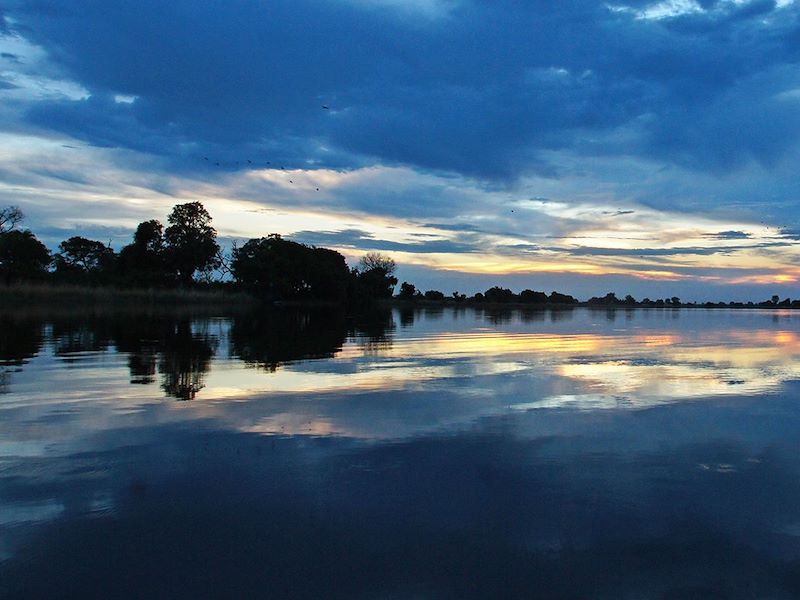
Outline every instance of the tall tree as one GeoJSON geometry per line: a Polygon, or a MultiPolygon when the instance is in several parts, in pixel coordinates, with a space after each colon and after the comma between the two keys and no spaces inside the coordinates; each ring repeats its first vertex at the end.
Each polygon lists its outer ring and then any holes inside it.
{"type": "Polygon", "coordinates": [[[47,268],[51,261],[51,256],[44,244],[37,239],[31,231],[10,230],[0,234],[0,277],[6,284],[24,280],[38,279],[45,276],[47,268]]]}
{"type": "Polygon", "coordinates": [[[311,247],[285,239],[274,233],[266,238],[251,239],[241,247],[233,249],[232,272],[237,282],[265,297],[279,299],[313,299],[345,302],[349,274],[344,256],[333,250],[311,247]]]}
{"type": "Polygon", "coordinates": [[[22,212],[16,205],[0,209],[0,280],[7,284],[23,280],[37,279],[43,277],[52,259],[49,251],[34,235],[30,230],[20,230],[15,228],[25,219],[22,212]]]}
{"type": "Polygon", "coordinates": [[[403,282],[400,287],[399,298],[406,300],[413,300],[417,292],[416,287],[412,284],[408,282],[403,282]]]}
{"type": "Polygon", "coordinates": [[[113,273],[117,256],[112,249],[99,241],[87,239],[80,236],[73,236],[59,245],[59,251],[55,256],[56,275],[64,281],[73,282],[108,283],[113,273]]]}
{"type": "Polygon", "coordinates": [[[364,272],[379,269],[389,276],[393,275],[396,269],[396,263],[392,258],[377,252],[369,252],[360,259],[358,267],[360,272],[364,272]]]}
{"type": "Polygon", "coordinates": [[[149,220],[139,224],[135,233],[133,243],[126,246],[120,251],[119,262],[119,270],[123,281],[135,285],[158,286],[167,282],[168,276],[165,260],[163,226],[158,220],[149,220]]]}
{"type": "Polygon", "coordinates": [[[220,248],[216,241],[217,232],[210,224],[212,218],[200,202],[192,202],[174,206],[168,218],[169,225],[164,233],[166,257],[168,262],[176,272],[179,280],[184,286],[192,283],[196,271],[208,272],[216,268],[219,263],[218,255],[220,248]]]}
{"type": "Polygon", "coordinates": [[[5,233],[12,230],[24,219],[24,215],[20,208],[16,206],[9,206],[4,208],[0,209],[0,234],[5,233]]]}
{"type": "Polygon", "coordinates": [[[399,281],[394,275],[396,264],[393,259],[380,253],[370,252],[361,258],[358,266],[354,271],[356,282],[357,295],[364,296],[368,298],[391,298],[394,288],[399,281]]]}

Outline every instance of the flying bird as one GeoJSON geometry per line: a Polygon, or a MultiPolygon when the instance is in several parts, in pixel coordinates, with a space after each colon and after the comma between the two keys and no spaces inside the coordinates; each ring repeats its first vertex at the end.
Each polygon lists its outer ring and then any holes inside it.
{"type": "Polygon", "coordinates": [[[329,106],[327,105],[322,105],[323,110],[324,109],[329,110],[329,106]]]}

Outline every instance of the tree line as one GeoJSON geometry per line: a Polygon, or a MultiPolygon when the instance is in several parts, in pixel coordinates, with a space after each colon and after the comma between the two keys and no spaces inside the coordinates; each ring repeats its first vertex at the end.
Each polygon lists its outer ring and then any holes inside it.
{"type": "Polygon", "coordinates": [[[309,246],[283,238],[277,234],[251,239],[240,246],[235,244],[228,254],[222,252],[210,215],[200,201],[175,205],[167,218],[166,228],[159,220],[144,221],[137,226],[132,241],[117,253],[106,243],[75,235],[60,243],[54,254],[29,230],[21,227],[24,215],[18,207],[0,208],[0,281],[7,285],[25,282],[45,282],[97,286],[108,285],[137,288],[183,288],[212,285],[244,290],[267,300],[319,301],[348,303],[392,297],[398,279],[394,275],[397,264],[390,258],[374,252],[366,254],[355,268],[349,268],[343,255],[333,250],[309,246]]]}
{"type": "Polygon", "coordinates": [[[448,296],[437,290],[430,290],[423,292],[410,283],[402,282],[397,298],[404,301],[417,302],[479,303],[545,305],[573,306],[579,304],[579,300],[570,295],[564,294],[554,291],[549,295],[543,292],[526,289],[517,294],[509,289],[495,286],[483,292],[479,292],[471,296],[455,291],[448,296]]]}
{"type": "MultiPolygon", "coordinates": [[[[306,245],[272,234],[237,244],[226,254],[221,250],[210,214],[199,201],[175,205],[167,218],[166,227],[156,219],[141,222],[136,228],[132,242],[117,252],[103,242],[75,236],[61,242],[53,255],[30,230],[20,227],[25,217],[18,207],[0,208],[0,282],[7,284],[35,281],[96,286],[107,285],[136,288],[186,288],[206,285],[241,290],[268,301],[304,301],[354,304],[393,297],[398,280],[395,276],[396,264],[391,258],[375,252],[366,254],[355,267],[349,268],[343,255],[334,250],[306,245]]],[[[469,297],[457,291],[449,295],[437,290],[420,291],[410,282],[403,282],[396,297],[404,302],[520,304],[536,306],[645,307],[781,307],[800,308],[800,300],[773,298],[759,303],[730,302],[684,303],[678,297],[637,300],[630,295],[620,299],[612,292],[583,303],[572,296],[554,291],[550,293],[526,289],[518,293],[496,286],[469,297]]]]}

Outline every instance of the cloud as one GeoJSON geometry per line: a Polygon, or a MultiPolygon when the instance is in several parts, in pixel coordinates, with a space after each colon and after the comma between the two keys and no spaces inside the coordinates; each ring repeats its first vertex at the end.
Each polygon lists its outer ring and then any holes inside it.
{"type": "Polygon", "coordinates": [[[728,240],[747,239],[751,237],[751,234],[741,231],[736,231],[732,230],[730,231],[724,231],[713,234],[709,234],[708,237],[715,239],[724,240],[728,240]]]}
{"type": "Polygon", "coordinates": [[[779,232],[780,237],[795,241],[800,241],[800,229],[782,228],[779,232]]]}
{"type": "Polygon", "coordinates": [[[636,211],[632,210],[618,210],[616,211],[603,211],[602,215],[608,215],[613,217],[626,215],[635,214],[636,211]]]}
{"type": "Polygon", "coordinates": [[[220,5],[144,0],[136,4],[90,0],[52,0],[44,4],[14,0],[3,8],[1,106],[0,201],[23,204],[35,230],[38,217],[52,241],[76,227],[96,236],[115,224],[127,231],[144,218],[161,217],[177,202],[202,199],[212,211],[221,233],[232,238],[279,232],[309,243],[347,248],[353,256],[367,249],[408,255],[418,267],[471,268],[484,254],[494,270],[553,268],[562,263],[581,272],[662,271],[732,269],[736,260],[767,269],[795,265],[800,186],[794,168],[800,158],[799,63],[800,7],[783,2],[633,1],[611,7],[600,1],[529,2],[461,0],[415,0],[412,5],[391,0],[274,0],[236,0],[220,5]],[[688,266],[694,254],[714,265],[688,266]]]}
{"type": "MultiPolygon", "coordinates": [[[[746,250],[750,250],[762,248],[770,248],[787,247],[793,245],[786,242],[767,242],[753,245],[702,247],[704,246],[687,247],[649,248],[611,248],[583,247],[570,249],[570,254],[578,256],[631,256],[644,257],[694,255],[705,256],[717,254],[724,254],[746,250]]],[[[739,239],[737,238],[720,238],[724,239],[739,239]]]]}
{"type": "Polygon", "coordinates": [[[292,233],[290,237],[294,240],[311,245],[323,246],[346,247],[362,250],[395,251],[430,254],[437,253],[465,253],[478,252],[482,249],[475,237],[468,234],[459,235],[459,241],[442,239],[432,240],[422,240],[418,242],[408,243],[377,239],[372,233],[355,229],[339,231],[300,231],[292,233]]]}
{"type": "MultiPolygon", "coordinates": [[[[246,169],[245,159],[272,157],[293,167],[381,163],[452,172],[489,180],[514,180],[525,174],[565,175],[542,154],[559,148],[603,154],[639,154],[694,168],[728,172],[753,160],[775,164],[798,139],[800,127],[793,108],[773,102],[774,92],[795,85],[797,10],[767,2],[698,4],[696,10],[670,9],[668,18],[636,19],[656,5],[631,4],[632,12],[609,10],[604,2],[424,2],[429,19],[412,19],[393,2],[232,1],[223,9],[184,0],[168,3],[146,0],[136,4],[54,0],[45,11],[39,6],[13,2],[7,11],[17,33],[44,49],[54,68],[91,92],[91,98],[67,101],[47,100],[30,107],[27,118],[37,126],[59,131],[94,145],[112,145],[171,157],[207,155],[246,169]],[[119,95],[135,98],[134,102],[113,102],[119,95]]],[[[198,168],[189,160],[183,168],[198,168]]]]}

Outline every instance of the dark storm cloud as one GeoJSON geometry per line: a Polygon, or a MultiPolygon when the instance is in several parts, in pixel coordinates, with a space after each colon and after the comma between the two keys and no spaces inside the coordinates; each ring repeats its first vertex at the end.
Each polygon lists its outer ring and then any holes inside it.
{"type": "Polygon", "coordinates": [[[719,232],[715,234],[710,234],[707,236],[715,239],[726,240],[748,239],[752,236],[748,233],[741,231],[732,230],[728,231],[719,232]]]}
{"type": "Polygon", "coordinates": [[[217,3],[143,1],[130,3],[89,0],[54,0],[36,3],[13,3],[5,12],[21,35],[45,48],[55,65],[93,94],[84,100],[38,102],[28,110],[28,119],[39,126],[66,133],[94,145],[124,147],[169,157],[185,169],[197,169],[204,155],[228,168],[248,168],[248,161],[283,161],[289,168],[361,166],[372,161],[460,173],[487,179],[512,179],[527,172],[557,177],[563,172],[544,157],[543,150],[572,150],[580,153],[639,155],[711,172],[725,172],[753,161],[769,166],[779,161],[800,138],[796,100],[780,99],[781,93],[799,86],[795,66],[800,56],[797,9],[759,0],[742,5],[703,1],[704,12],[656,20],[635,17],[644,2],[629,2],[630,11],[613,11],[604,2],[484,2],[465,0],[424,13],[362,1],[277,0],[268,3],[245,0],[217,3]],[[115,102],[116,94],[136,97],[134,102],[115,102]]]}
{"type": "Polygon", "coordinates": [[[446,240],[423,240],[413,243],[396,242],[378,239],[368,232],[356,229],[348,229],[339,231],[301,231],[293,233],[290,237],[298,242],[319,246],[329,246],[348,247],[358,249],[388,251],[400,251],[416,253],[462,253],[477,252],[481,250],[481,246],[477,237],[467,233],[463,234],[460,241],[446,240]]]}
{"type": "MultiPolygon", "coordinates": [[[[310,245],[344,247],[364,250],[395,251],[423,254],[448,253],[479,253],[489,251],[502,255],[514,256],[544,254],[551,257],[553,253],[567,253],[573,256],[648,258],[656,267],[640,265],[619,267],[639,271],[645,271],[669,265],[672,270],[690,275],[698,270],[693,266],[684,268],[673,264],[670,258],[685,256],[707,256],[735,253],[750,250],[758,251],[792,246],[791,242],[766,242],[748,245],[709,247],[698,246],[669,248],[622,248],[543,246],[528,243],[508,244],[493,244],[485,235],[463,231],[454,240],[421,240],[417,242],[398,242],[383,240],[366,231],[354,228],[336,231],[299,231],[290,235],[292,239],[310,245]]],[[[735,237],[727,238],[722,239],[744,239],[735,237]]]]}

